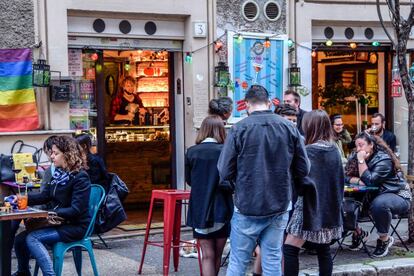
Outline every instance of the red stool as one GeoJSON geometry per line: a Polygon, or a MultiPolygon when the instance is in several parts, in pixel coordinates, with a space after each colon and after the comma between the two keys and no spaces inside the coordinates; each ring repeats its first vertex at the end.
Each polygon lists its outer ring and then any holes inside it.
{"type": "MultiPolygon", "coordinates": [[[[173,248],[174,269],[177,271],[179,262],[179,252],[180,242],[186,244],[191,244],[188,242],[180,240],[181,218],[181,206],[182,200],[188,200],[190,197],[190,191],[169,189],[167,190],[153,190],[152,193],[150,207],[147,224],[140,266],[137,274],[141,274],[146,251],[147,245],[151,245],[165,248],[164,249],[163,256],[163,275],[168,275],[170,259],[171,247],[173,248]],[[148,239],[151,226],[153,211],[153,205],[156,200],[164,202],[163,210],[164,232],[163,241],[149,241],[148,239]]],[[[202,270],[201,263],[200,248],[197,242],[196,246],[198,254],[199,265],[201,274],[202,270]]]]}

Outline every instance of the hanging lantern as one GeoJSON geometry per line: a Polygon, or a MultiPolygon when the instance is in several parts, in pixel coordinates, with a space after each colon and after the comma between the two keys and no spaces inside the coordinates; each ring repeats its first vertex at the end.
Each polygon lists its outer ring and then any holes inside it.
{"type": "Polygon", "coordinates": [[[215,86],[218,87],[227,87],[227,86],[229,83],[229,69],[227,65],[223,62],[219,62],[218,64],[219,65],[215,67],[215,86]]]}
{"type": "Polygon", "coordinates": [[[40,59],[36,61],[38,62],[33,64],[33,86],[40,87],[48,87],[50,84],[50,65],[46,64],[46,60],[40,59]]]}
{"type": "Polygon", "coordinates": [[[397,61],[397,59],[394,55],[394,59],[392,73],[391,94],[391,97],[402,97],[403,89],[397,61]]]}
{"type": "Polygon", "coordinates": [[[214,42],[215,50],[216,54],[217,53],[221,50],[223,46],[223,42],[219,40],[218,40],[214,42]]]}
{"type": "Polygon", "coordinates": [[[301,79],[300,68],[296,66],[298,65],[296,63],[292,63],[292,65],[289,69],[288,67],[289,79],[289,86],[300,86],[301,84],[301,79]]]}
{"type": "Polygon", "coordinates": [[[190,64],[192,63],[192,54],[189,52],[187,52],[184,60],[185,63],[190,64]]]}
{"type": "Polygon", "coordinates": [[[271,42],[269,38],[270,37],[266,37],[265,42],[263,44],[264,47],[267,48],[271,47],[271,42]]]}

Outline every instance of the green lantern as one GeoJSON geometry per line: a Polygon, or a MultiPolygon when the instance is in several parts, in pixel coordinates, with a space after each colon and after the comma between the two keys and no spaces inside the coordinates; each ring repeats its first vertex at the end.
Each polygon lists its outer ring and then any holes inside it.
{"type": "Polygon", "coordinates": [[[292,65],[289,69],[288,67],[289,79],[289,86],[301,86],[301,74],[299,66],[298,68],[296,63],[292,63],[292,65]]]}
{"type": "Polygon", "coordinates": [[[218,64],[219,65],[215,67],[215,86],[218,87],[227,87],[227,86],[229,83],[229,69],[227,65],[223,62],[219,62],[218,64]]]}
{"type": "Polygon", "coordinates": [[[50,84],[50,65],[46,64],[46,60],[40,59],[36,61],[38,62],[33,64],[33,86],[40,87],[48,87],[50,84]]]}

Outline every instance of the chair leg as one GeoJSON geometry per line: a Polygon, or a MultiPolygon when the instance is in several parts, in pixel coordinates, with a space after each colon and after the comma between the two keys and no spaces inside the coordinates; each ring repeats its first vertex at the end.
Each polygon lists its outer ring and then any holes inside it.
{"type": "Polygon", "coordinates": [[[179,263],[179,249],[180,241],[181,221],[181,201],[177,201],[175,212],[174,222],[173,231],[173,260],[175,272],[177,272],[179,263]]]}
{"type": "Polygon", "coordinates": [[[168,275],[169,271],[170,258],[171,254],[171,249],[173,232],[174,224],[174,218],[175,214],[176,204],[175,200],[171,199],[172,198],[168,198],[165,200],[164,213],[164,245],[163,252],[164,250],[163,263],[163,276],[168,275]]]}
{"type": "Polygon", "coordinates": [[[393,231],[392,232],[390,236],[391,236],[395,233],[402,244],[408,252],[410,251],[404,240],[402,238],[398,232],[397,229],[401,221],[401,220],[400,218],[395,226],[391,225],[393,224],[390,225],[393,231]]]}
{"type": "Polygon", "coordinates": [[[140,266],[139,267],[138,274],[140,274],[142,273],[142,269],[145,257],[148,240],[150,229],[152,220],[154,201],[155,201],[153,197],[151,197],[150,208],[148,217],[147,222],[146,230],[145,235],[143,247],[141,258],[140,266]]]}
{"type": "Polygon", "coordinates": [[[38,263],[36,261],[35,266],[33,276],[37,276],[38,275],[39,267],[38,263]]]}
{"type": "Polygon", "coordinates": [[[76,247],[78,248],[74,248],[72,251],[73,256],[76,269],[78,275],[81,276],[82,274],[82,248],[80,247],[76,247]]]}
{"type": "Polygon", "coordinates": [[[110,248],[106,242],[105,241],[100,234],[97,234],[98,237],[105,247],[106,249],[110,249],[110,248]]]}
{"type": "Polygon", "coordinates": [[[90,246],[87,247],[87,249],[90,259],[94,274],[94,276],[99,276],[99,275],[96,264],[95,257],[93,251],[91,243],[90,246]]]}
{"type": "Polygon", "coordinates": [[[62,275],[63,265],[63,256],[61,257],[54,255],[54,268],[56,275],[56,276],[60,276],[62,275]]]}

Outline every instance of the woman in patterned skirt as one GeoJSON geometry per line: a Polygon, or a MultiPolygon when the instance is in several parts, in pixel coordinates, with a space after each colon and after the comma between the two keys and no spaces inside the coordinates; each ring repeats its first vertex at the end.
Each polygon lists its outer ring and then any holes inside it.
{"type": "Polygon", "coordinates": [[[344,176],[341,157],[332,139],[333,135],[329,117],[324,110],[315,110],[305,114],[303,119],[302,126],[305,136],[305,141],[307,153],[311,164],[311,169],[309,175],[302,179],[298,179],[297,190],[299,196],[292,216],[287,228],[287,236],[284,246],[284,274],[289,276],[298,275],[299,271],[299,262],[298,258],[299,250],[305,243],[316,250],[319,264],[319,272],[321,276],[332,275],[332,260],[330,252],[330,244],[332,240],[339,239],[342,233],[342,227],[341,206],[343,198],[344,180],[344,176]]]}

